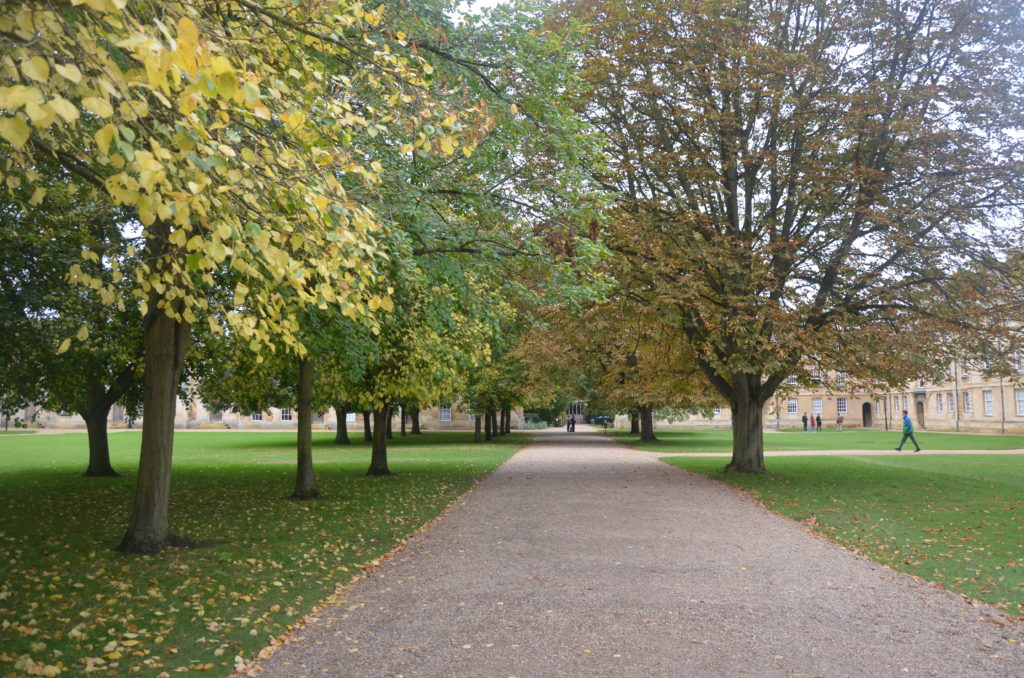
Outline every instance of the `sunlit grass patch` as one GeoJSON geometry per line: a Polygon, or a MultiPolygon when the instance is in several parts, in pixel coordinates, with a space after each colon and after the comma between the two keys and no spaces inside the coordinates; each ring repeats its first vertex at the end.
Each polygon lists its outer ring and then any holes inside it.
{"type": "Polygon", "coordinates": [[[1024,455],[924,455],[907,456],[853,456],[781,457],[770,459],[770,473],[756,476],[724,472],[721,458],[666,457],[663,461],[719,479],[748,491],[773,510],[799,521],[879,562],[941,584],[950,589],[1000,607],[1013,615],[1024,615],[1024,455]]]}
{"type": "Polygon", "coordinates": [[[427,434],[394,439],[389,453],[393,477],[366,477],[370,449],[361,443],[348,447],[332,445],[333,434],[316,434],[314,455],[321,499],[307,502],[288,501],[294,482],[295,433],[185,433],[177,436],[170,522],[175,533],[206,541],[202,549],[171,549],[155,557],[121,556],[113,550],[127,526],[140,436],[136,431],[111,435],[113,465],[124,476],[112,479],[80,477],[87,463],[84,434],[5,438],[0,447],[0,562],[0,675],[54,666],[71,675],[98,669],[121,676],[140,668],[140,675],[207,669],[224,676],[239,655],[249,657],[353,575],[438,514],[483,475],[493,470],[526,442],[526,436],[513,435],[493,443],[474,445],[469,434],[427,434]]]}

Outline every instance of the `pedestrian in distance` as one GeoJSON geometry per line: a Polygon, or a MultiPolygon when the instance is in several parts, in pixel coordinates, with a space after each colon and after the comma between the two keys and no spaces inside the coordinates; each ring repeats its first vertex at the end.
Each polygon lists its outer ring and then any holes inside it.
{"type": "Polygon", "coordinates": [[[843,429],[844,417],[842,414],[838,414],[836,420],[837,432],[842,432],[843,429]]]}
{"type": "Polygon", "coordinates": [[[899,445],[896,449],[897,451],[901,451],[903,445],[908,439],[914,443],[915,447],[915,452],[920,452],[921,449],[913,434],[914,431],[912,422],[907,410],[903,410],[903,436],[899,445]]]}
{"type": "Polygon", "coordinates": [[[806,413],[804,413],[802,417],[803,429],[804,433],[808,432],[808,417],[806,413]]]}
{"type": "Polygon", "coordinates": [[[819,433],[822,429],[822,420],[819,413],[816,417],[816,428],[819,433]]]}

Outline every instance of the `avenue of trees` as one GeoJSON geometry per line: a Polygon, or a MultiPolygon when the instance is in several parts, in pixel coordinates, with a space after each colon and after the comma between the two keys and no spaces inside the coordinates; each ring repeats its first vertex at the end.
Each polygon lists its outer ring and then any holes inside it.
{"type": "Polygon", "coordinates": [[[839,2],[588,0],[502,6],[461,17],[446,0],[383,3],[374,9],[332,0],[85,0],[69,3],[29,0],[0,9],[0,268],[3,274],[0,409],[9,413],[29,403],[82,414],[90,433],[89,475],[112,475],[104,428],[114,402],[144,417],[138,483],[122,551],[153,552],[182,540],[171,531],[168,513],[175,407],[179,397],[249,412],[291,402],[299,415],[295,499],[317,497],[310,431],[315,411],[364,412],[374,420],[370,475],[387,474],[387,422],[443,401],[459,400],[477,415],[478,439],[506,432],[512,407],[554,400],[573,388],[607,410],[631,413],[646,439],[657,409],[706,410],[724,401],[733,410],[733,470],[763,472],[762,411],[789,376],[813,368],[844,370],[869,383],[898,383],[929,372],[949,353],[999,347],[992,369],[1020,347],[1020,208],[1024,201],[1024,23],[1018,4],[1007,0],[839,2]]]}

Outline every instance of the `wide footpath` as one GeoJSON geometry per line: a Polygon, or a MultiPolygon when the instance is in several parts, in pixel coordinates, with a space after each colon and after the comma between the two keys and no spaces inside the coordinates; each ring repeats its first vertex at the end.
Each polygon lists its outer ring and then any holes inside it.
{"type": "Polygon", "coordinates": [[[880,566],[807,531],[802,525],[774,514],[732,488],[657,461],[657,454],[632,450],[581,427],[579,433],[546,432],[479,485],[429,529],[416,536],[376,570],[346,587],[254,671],[266,676],[427,676],[431,677],[666,676],[1024,676],[1024,628],[993,609],[880,566]]]}

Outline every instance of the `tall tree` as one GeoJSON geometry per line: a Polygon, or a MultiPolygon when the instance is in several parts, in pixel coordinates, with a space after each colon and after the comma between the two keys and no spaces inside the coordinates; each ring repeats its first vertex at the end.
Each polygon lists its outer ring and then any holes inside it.
{"type": "Polygon", "coordinates": [[[672,319],[691,342],[700,369],[733,410],[733,470],[763,472],[762,407],[790,373],[799,372],[811,355],[833,367],[883,376],[889,361],[884,338],[919,317],[964,332],[976,329],[984,307],[946,304],[951,272],[973,261],[996,274],[990,263],[1009,235],[1001,218],[1018,214],[1024,195],[1024,148],[1018,131],[1024,121],[1024,18],[1016,1],[996,0],[753,1],[571,0],[557,7],[553,21],[582,20],[591,24],[592,47],[582,67],[591,89],[580,108],[608,137],[612,159],[603,183],[617,193],[632,235],[616,248],[655,289],[660,312],[672,319]]]}

